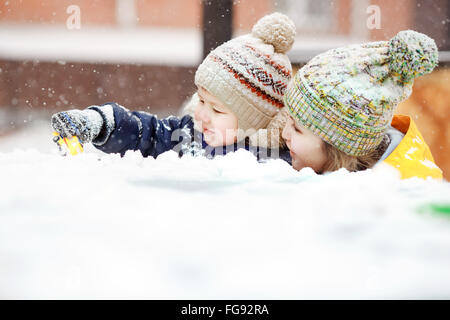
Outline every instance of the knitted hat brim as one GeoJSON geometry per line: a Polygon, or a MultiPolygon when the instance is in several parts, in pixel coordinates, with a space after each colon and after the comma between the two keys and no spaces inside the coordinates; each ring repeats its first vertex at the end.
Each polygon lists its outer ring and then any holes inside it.
{"type": "Polygon", "coordinates": [[[214,62],[208,62],[204,61],[199,67],[195,76],[195,84],[202,87],[217,98],[235,114],[238,119],[239,124],[239,128],[244,130],[265,128],[273,117],[279,112],[276,108],[267,108],[266,113],[255,107],[256,103],[262,104],[260,101],[251,102],[252,98],[251,92],[246,96],[239,79],[234,78],[230,76],[228,71],[224,70],[221,66],[214,62]]]}

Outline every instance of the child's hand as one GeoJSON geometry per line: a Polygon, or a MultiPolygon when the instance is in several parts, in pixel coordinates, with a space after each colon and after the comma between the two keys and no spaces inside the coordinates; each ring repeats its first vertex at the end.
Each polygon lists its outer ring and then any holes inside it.
{"type": "Polygon", "coordinates": [[[51,117],[51,124],[54,130],[64,137],[77,136],[81,143],[88,143],[95,139],[101,131],[103,124],[103,119],[99,112],[92,110],[77,110],[75,109],[56,113],[51,117]]]}

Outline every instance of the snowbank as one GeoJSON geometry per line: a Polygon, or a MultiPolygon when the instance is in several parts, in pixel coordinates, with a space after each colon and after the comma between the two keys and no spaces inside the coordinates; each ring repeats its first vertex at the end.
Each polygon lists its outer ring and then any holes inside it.
{"type": "Polygon", "coordinates": [[[0,298],[132,298],[215,299],[370,298],[450,298],[450,219],[442,215],[418,212],[418,208],[428,203],[449,203],[450,183],[411,179],[402,182],[388,168],[351,174],[343,170],[324,176],[316,175],[310,168],[297,172],[280,160],[258,164],[250,153],[243,151],[213,160],[189,157],[180,159],[171,151],[155,160],[130,151],[124,158],[99,153],[90,148],[83,155],[63,158],[54,151],[38,145],[51,139],[46,129],[33,132],[38,149],[11,150],[11,145],[27,147],[17,136],[7,144],[0,142],[0,171],[2,180],[0,198],[0,298]]]}

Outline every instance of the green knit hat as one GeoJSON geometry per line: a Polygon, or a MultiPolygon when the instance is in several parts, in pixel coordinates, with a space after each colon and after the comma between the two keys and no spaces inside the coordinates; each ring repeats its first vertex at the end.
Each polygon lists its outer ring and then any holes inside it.
{"type": "Polygon", "coordinates": [[[354,156],[365,155],[377,148],[391,122],[395,109],[399,103],[410,96],[414,78],[431,72],[438,63],[438,51],[434,40],[423,34],[409,30],[400,32],[389,41],[381,41],[330,50],[315,57],[299,71],[289,85],[284,97],[284,102],[293,118],[327,142],[347,154],[354,156]]]}

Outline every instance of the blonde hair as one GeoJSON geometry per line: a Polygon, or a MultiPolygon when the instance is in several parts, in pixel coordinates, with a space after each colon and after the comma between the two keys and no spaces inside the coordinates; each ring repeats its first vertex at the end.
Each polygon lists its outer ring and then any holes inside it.
{"type": "Polygon", "coordinates": [[[384,153],[389,144],[389,139],[386,134],[379,146],[367,155],[357,156],[352,156],[345,153],[339,150],[330,144],[324,141],[327,160],[321,172],[322,173],[326,172],[335,171],[341,168],[344,168],[351,172],[360,171],[365,170],[374,166],[378,161],[384,153]]]}

